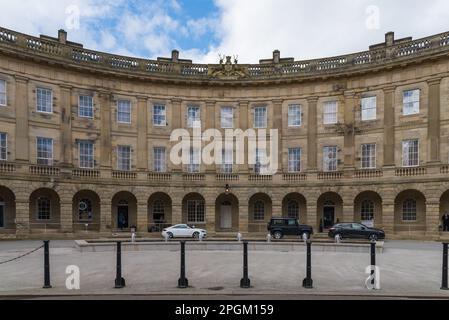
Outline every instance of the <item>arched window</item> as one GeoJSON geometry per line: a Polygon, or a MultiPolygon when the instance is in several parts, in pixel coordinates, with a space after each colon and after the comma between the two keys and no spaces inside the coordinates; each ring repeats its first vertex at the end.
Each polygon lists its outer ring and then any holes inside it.
{"type": "Polygon", "coordinates": [[[265,206],[264,202],[260,201],[256,201],[254,205],[254,220],[257,221],[264,221],[265,219],[265,206]]]}
{"type": "Polygon", "coordinates": [[[289,201],[288,204],[287,212],[288,214],[288,218],[300,219],[299,218],[299,206],[298,202],[294,201],[289,201]]]}
{"type": "Polygon", "coordinates": [[[374,220],[374,202],[370,200],[366,200],[362,202],[361,209],[361,220],[364,221],[370,221],[374,220]]]}
{"type": "Polygon", "coordinates": [[[412,199],[408,199],[404,201],[403,206],[403,221],[416,221],[417,219],[417,204],[416,200],[412,199]]]}
{"type": "Polygon", "coordinates": [[[37,216],[38,220],[50,220],[51,218],[51,201],[49,198],[43,197],[37,199],[37,216]]]}
{"type": "Polygon", "coordinates": [[[165,209],[164,202],[160,200],[156,200],[153,204],[153,218],[155,223],[160,223],[165,221],[165,209]]]}
{"type": "Polygon", "coordinates": [[[89,199],[83,199],[79,201],[78,206],[79,221],[92,221],[93,219],[93,212],[92,201],[89,199]]]}

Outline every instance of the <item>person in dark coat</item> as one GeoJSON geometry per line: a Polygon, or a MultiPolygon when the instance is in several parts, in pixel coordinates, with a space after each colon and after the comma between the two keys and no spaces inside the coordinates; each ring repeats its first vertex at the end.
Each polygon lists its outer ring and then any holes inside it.
{"type": "Polygon", "coordinates": [[[448,232],[449,230],[449,213],[447,212],[443,215],[442,220],[443,226],[443,230],[444,232],[448,232]]]}

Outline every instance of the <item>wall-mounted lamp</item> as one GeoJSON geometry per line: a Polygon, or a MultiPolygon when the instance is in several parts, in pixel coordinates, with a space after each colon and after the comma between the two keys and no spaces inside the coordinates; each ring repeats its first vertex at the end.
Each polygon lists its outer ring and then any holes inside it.
{"type": "Polygon", "coordinates": [[[225,192],[227,196],[230,192],[230,188],[229,184],[226,184],[225,188],[225,192]]]}

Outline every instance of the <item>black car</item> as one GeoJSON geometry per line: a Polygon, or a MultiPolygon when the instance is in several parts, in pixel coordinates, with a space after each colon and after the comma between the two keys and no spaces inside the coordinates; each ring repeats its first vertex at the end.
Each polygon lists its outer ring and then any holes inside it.
{"type": "Polygon", "coordinates": [[[339,235],[341,239],[347,238],[354,239],[384,240],[385,238],[385,233],[382,229],[370,228],[362,224],[358,223],[339,223],[330,228],[329,233],[329,237],[334,238],[339,235]]]}
{"type": "Polygon", "coordinates": [[[274,239],[281,239],[285,236],[300,236],[309,238],[313,233],[313,229],[311,226],[303,225],[299,224],[298,220],[293,218],[272,218],[268,225],[268,230],[274,239]]]}

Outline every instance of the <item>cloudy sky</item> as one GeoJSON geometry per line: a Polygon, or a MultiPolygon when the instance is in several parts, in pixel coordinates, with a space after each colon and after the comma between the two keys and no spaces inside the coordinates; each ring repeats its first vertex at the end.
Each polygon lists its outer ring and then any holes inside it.
{"type": "Polygon", "coordinates": [[[248,0],[22,0],[18,1],[0,0],[0,26],[33,35],[45,34],[56,35],[59,28],[69,32],[69,40],[83,43],[87,48],[121,54],[146,58],[155,58],[159,56],[169,56],[172,49],[181,50],[181,58],[188,58],[198,62],[217,63],[219,54],[238,55],[240,63],[256,63],[260,58],[271,58],[273,49],[280,49],[282,55],[299,59],[318,58],[366,50],[370,44],[383,42],[385,32],[395,31],[397,38],[411,36],[418,38],[442,32],[449,31],[449,0],[248,0]]]}

